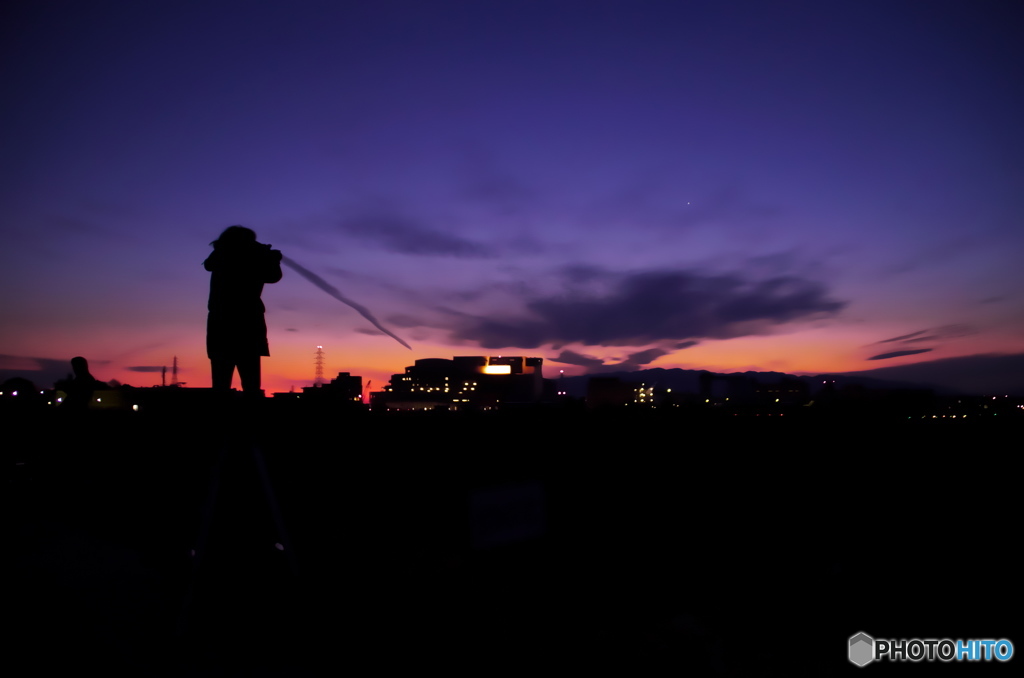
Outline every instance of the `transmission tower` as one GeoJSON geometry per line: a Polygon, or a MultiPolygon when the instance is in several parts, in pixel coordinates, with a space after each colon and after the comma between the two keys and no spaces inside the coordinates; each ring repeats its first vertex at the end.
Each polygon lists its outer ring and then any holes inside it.
{"type": "Polygon", "coordinates": [[[323,385],[324,381],[323,363],[324,359],[324,353],[321,346],[318,346],[315,355],[315,373],[314,386],[319,387],[323,385]]]}

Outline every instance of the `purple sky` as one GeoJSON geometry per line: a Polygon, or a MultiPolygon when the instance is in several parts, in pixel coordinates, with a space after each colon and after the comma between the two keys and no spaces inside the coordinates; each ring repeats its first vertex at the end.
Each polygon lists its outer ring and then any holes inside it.
{"type": "Polygon", "coordinates": [[[325,346],[328,374],[344,369],[379,382],[418,358],[501,353],[545,356],[548,375],[615,363],[633,366],[805,372],[849,371],[981,354],[1024,353],[1024,9],[1008,2],[187,2],[15,2],[0,17],[3,57],[0,301],[0,370],[55,370],[75,354],[90,357],[97,377],[150,386],[176,354],[189,385],[210,385],[204,347],[208,244],[228,225],[242,224],[367,308],[414,347],[410,352],[293,272],[264,291],[272,356],[264,361],[265,387],[274,390],[310,384],[315,346],[325,346]]]}

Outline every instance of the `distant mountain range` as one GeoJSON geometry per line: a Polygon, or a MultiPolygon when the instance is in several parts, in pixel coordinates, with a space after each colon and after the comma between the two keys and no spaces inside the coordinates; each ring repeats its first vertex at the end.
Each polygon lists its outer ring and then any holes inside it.
{"type": "MultiPolygon", "coordinates": [[[[761,372],[727,373],[744,375],[765,383],[776,383],[785,378],[798,379],[807,383],[813,394],[825,379],[834,380],[838,387],[849,384],[859,384],[867,388],[882,389],[909,388],[914,389],[929,388],[942,395],[1007,395],[1024,396],[1024,354],[1000,355],[978,355],[943,359],[855,372],[814,375],[795,375],[776,372],[761,372]]],[[[617,377],[625,381],[634,381],[685,393],[699,392],[699,370],[675,368],[652,368],[638,371],[606,372],[564,378],[563,385],[570,396],[584,397],[590,377],[617,377]]]]}

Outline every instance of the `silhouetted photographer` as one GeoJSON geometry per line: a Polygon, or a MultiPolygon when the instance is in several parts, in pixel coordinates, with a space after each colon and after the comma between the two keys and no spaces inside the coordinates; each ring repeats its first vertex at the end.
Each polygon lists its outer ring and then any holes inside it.
{"type": "Polygon", "coordinates": [[[236,225],[228,228],[212,244],[214,251],[204,262],[204,267],[212,273],[211,280],[207,337],[207,352],[211,362],[213,389],[220,391],[230,391],[234,369],[238,370],[243,391],[251,395],[261,394],[261,372],[260,357],[269,355],[265,310],[261,297],[264,283],[277,283],[282,277],[281,263],[282,253],[269,245],[257,242],[255,231],[236,225]]]}

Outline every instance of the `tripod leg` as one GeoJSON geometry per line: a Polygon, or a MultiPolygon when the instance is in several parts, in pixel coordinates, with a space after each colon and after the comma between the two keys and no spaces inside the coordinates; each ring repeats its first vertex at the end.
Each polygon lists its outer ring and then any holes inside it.
{"type": "Polygon", "coordinates": [[[273,491],[261,450],[257,445],[252,448],[255,462],[262,481],[264,493],[270,508],[273,520],[275,524],[282,547],[288,560],[289,568],[293,576],[298,576],[298,568],[294,552],[291,547],[280,510],[273,491]]]}
{"type": "Polygon", "coordinates": [[[216,504],[222,472],[228,453],[227,445],[223,445],[211,473],[209,488],[195,545],[191,552],[192,564],[190,579],[179,617],[177,630],[179,635],[185,633],[194,596],[197,577],[202,560],[205,555],[216,504]]]}

